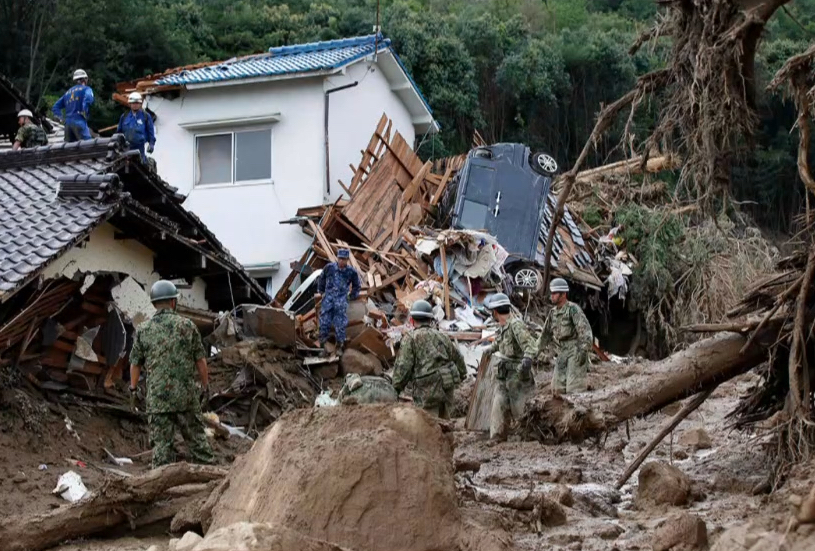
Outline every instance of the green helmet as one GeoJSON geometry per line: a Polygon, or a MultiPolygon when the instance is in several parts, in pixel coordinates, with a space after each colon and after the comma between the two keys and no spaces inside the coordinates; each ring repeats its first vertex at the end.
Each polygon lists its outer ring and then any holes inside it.
{"type": "Polygon", "coordinates": [[[504,306],[511,306],[511,302],[509,298],[506,294],[502,293],[497,293],[491,297],[486,305],[490,309],[495,309],[504,306]]]}
{"type": "Polygon", "coordinates": [[[179,293],[176,287],[171,281],[165,280],[159,280],[151,286],[150,297],[150,302],[156,302],[174,299],[178,299],[179,293]]]}
{"type": "Polygon", "coordinates": [[[434,318],[432,306],[431,307],[430,303],[424,300],[418,300],[414,302],[410,310],[410,316],[415,319],[432,319],[434,318]]]}

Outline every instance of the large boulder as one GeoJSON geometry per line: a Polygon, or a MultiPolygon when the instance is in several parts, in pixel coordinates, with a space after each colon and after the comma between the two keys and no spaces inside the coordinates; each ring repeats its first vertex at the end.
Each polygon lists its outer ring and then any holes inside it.
{"type": "Polygon", "coordinates": [[[686,474],[679,469],[666,463],[658,461],[653,461],[645,464],[640,470],[635,502],[640,509],[646,508],[650,505],[669,505],[682,506],[689,502],[691,495],[691,483],[686,474]]]}
{"type": "Polygon", "coordinates": [[[708,541],[706,524],[702,519],[695,515],[683,513],[669,518],[664,524],[657,529],[652,538],[652,545],[653,551],[693,551],[707,549],[708,541]]]}
{"type": "Polygon", "coordinates": [[[689,429],[682,433],[678,440],[680,445],[688,447],[694,451],[702,449],[708,449],[712,447],[712,440],[706,431],[701,428],[696,428],[694,429],[689,429]]]}
{"type": "MultiPolygon", "coordinates": [[[[463,541],[475,532],[469,527],[464,530],[458,506],[454,480],[451,447],[436,421],[418,408],[395,404],[350,408],[342,407],[292,411],[284,415],[256,441],[251,451],[240,459],[230,471],[227,488],[214,507],[210,532],[243,521],[283,526],[309,537],[343,547],[368,551],[427,551],[460,548],[463,541]]],[[[507,547],[499,538],[484,533],[478,540],[480,550],[501,550],[507,547]]]]}
{"type": "Polygon", "coordinates": [[[377,357],[372,354],[365,353],[355,349],[348,349],[343,352],[340,362],[343,374],[356,374],[364,376],[380,376],[383,372],[383,367],[381,362],[377,357]]]}

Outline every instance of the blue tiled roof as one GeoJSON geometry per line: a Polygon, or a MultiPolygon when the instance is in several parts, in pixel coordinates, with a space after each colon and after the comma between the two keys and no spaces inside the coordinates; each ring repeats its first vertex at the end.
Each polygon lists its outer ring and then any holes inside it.
{"type": "MultiPolygon", "coordinates": [[[[194,84],[248,78],[312,72],[339,68],[351,62],[374,53],[376,35],[272,48],[268,54],[260,54],[226,61],[220,64],[185,71],[165,77],[157,81],[156,85],[171,85],[194,84]]],[[[390,40],[379,36],[378,46],[380,50],[390,46],[390,40]]]]}
{"type": "Polygon", "coordinates": [[[344,39],[270,48],[269,53],[237,58],[215,65],[184,71],[164,77],[157,81],[156,85],[178,85],[197,84],[262,77],[314,72],[337,69],[374,53],[375,48],[379,51],[390,50],[421,99],[428,111],[432,113],[429,105],[396,53],[391,47],[391,41],[380,34],[344,39]]]}

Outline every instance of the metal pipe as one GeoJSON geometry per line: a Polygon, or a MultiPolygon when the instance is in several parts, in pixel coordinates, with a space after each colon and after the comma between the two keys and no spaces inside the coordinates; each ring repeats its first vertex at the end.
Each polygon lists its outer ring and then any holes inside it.
{"type": "Polygon", "coordinates": [[[325,169],[326,193],[330,195],[330,167],[329,144],[329,95],[335,92],[337,92],[357,86],[359,83],[357,80],[352,83],[344,85],[325,91],[324,112],[324,131],[325,153],[325,169]]]}

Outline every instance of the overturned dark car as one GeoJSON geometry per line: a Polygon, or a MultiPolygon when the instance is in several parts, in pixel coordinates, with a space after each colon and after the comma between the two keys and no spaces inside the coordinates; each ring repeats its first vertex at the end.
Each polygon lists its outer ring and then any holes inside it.
{"type": "Polygon", "coordinates": [[[524,144],[500,143],[489,146],[478,147],[470,151],[462,168],[458,173],[445,201],[452,226],[457,229],[484,230],[496,237],[509,254],[505,264],[512,288],[538,290],[542,282],[542,277],[536,260],[547,201],[558,166],[556,160],[547,153],[533,152],[524,144]]]}

